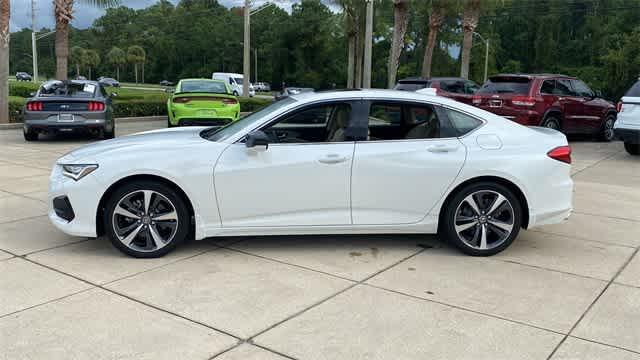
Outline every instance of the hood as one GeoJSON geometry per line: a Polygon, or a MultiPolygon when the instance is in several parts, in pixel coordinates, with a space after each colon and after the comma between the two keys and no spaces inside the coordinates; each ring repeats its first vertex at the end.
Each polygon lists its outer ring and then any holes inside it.
{"type": "Polygon", "coordinates": [[[178,151],[183,148],[203,143],[208,141],[199,136],[200,132],[208,127],[181,127],[177,128],[153,130],[134,134],[103,141],[92,143],[73,150],[62,157],[56,162],[61,163],[90,163],[99,162],[100,158],[110,156],[117,152],[139,152],[145,154],[155,149],[160,150],[174,149],[178,151]]]}

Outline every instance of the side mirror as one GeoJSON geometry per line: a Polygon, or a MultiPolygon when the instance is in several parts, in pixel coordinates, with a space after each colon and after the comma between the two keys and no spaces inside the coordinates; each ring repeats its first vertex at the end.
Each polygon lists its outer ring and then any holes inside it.
{"type": "Polygon", "coordinates": [[[36,93],[35,92],[31,92],[29,95],[29,97],[35,97],[36,93]]]}
{"type": "Polygon", "coordinates": [[[595,97],[601,98],[602,97],[602,93],[601,90],[596,90],[595,93],[595,97]]]}
{"type": "Polygon", "coordinates": [[[114,92],[109,95],[112,97],[118,97],[118,94],[114,92]]]}
{"type": "Polygon", "coordinates": [[[245,144],[247,148],[252,148],[258,146],[265,146],[265,150],[268,146],[270,140],[266,133],[262,132],[264,131],[257,130],[250,133],[246,136],[245,144]]]}

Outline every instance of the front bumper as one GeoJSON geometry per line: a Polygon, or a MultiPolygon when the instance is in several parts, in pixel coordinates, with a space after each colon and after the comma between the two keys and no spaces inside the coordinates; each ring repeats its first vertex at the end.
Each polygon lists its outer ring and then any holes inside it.
{"type": "Polygon", "coordinates": [[[640,144],[640,129],[618,128],[614,128],[614,133],[616,138],[626,143],[633,144],[640,144]]]}

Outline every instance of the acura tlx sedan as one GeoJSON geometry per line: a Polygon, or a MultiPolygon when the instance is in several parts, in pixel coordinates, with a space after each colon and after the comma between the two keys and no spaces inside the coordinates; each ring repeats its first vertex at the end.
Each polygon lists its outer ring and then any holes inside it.
{"type": "Polygon", "coordinates": [[[570,215],[573,182],[570,177],[571,150],[564,135],[552,129],[523,126],[491,113],[443,97],[389,90],[357,90],[295,94],[220,129],[195,127],[155,130],[91,144],[70,152],[58,160],[50,176],[50,220],[67,234],[90,237],[106,234],[115,247],[134,257],[161,257],[192,236],[196,239],[226,235],[397,233],[436,233],[467,254],[485,256],[500,252],[513,242],[520,229],[560,222],[570,215]]]}

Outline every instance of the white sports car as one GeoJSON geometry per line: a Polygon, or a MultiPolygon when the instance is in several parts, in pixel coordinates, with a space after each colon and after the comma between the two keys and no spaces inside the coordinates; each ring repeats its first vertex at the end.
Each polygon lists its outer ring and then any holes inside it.
{"type": "Polygon", "coordinates": [[[285,98],[221,129],[195,127],[155,130],[83,146],[58,159],[50,177],[50,220],[67,234],[91,237],[106,234],[116,248],[135,257],[163,256],[191,236],[196,239],[224,235],[391,233],[437,233],[469,255],[493,255],[511,245],[520,229],[560,222],[570,215],[573,182],[570,177],[571,150],[564,135],[551,129],[525,127],[488,112],[443,97],[389,90],[357,90],[298,94],[285,98]]]}

